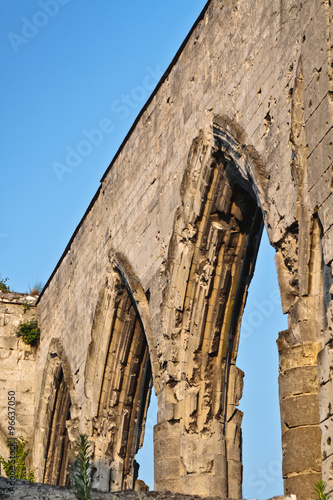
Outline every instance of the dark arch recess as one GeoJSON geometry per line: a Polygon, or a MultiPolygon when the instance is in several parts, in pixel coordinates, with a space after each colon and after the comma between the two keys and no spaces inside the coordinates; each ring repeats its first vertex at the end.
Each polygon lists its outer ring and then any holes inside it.
{"type": "Polygon", "coordinates": [[[68,433],[66,426],[66,421],[70,420],[70,412],[71,404],[70,393],[64,377],[62,366],[59,364],[55,369],[54,373],[53,388],[53,394],[48,408],[49,414],[49,435],[46,450],[45,460],[44,483],[62,486],[69,486],[69,453],[70,443],[68,433]]]}

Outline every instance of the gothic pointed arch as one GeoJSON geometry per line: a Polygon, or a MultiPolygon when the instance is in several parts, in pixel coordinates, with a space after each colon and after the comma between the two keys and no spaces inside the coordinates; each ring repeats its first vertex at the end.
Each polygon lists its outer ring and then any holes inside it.
{"type": "Polygon", "coordinates": [[[53,338],[50,343],[41,386],[41,392],[36,421],[36,436],[33,454],[43,458],[36,463],[36,477],[38,481],[59,486],[69,486],[69,463],[73,455],[71,429],[77,422],[78,408],[70,367],[61,342],[58,338],[53,338]],[[41,446],[42,450],[36,448],[41,446]]]}
{"type": "MultiPolygon", "coordinates": [[[[167,382],[163,392],[163,399],[167,401],[170,417],[166,420],[179,422],[181,435],[179,454],[182,458],[183,472],[182,482],[184,491],[191,487],[191,483],[205,470],[214,488],[226,497],[241,498],[241,440],[240,427],[242,414],[236,408],[242,389],[242,372],[236,368],[235,363],[239,338],[240,323],[248,286],[253,272],[263,226],[262,210],[252,181],[248,162],[243,158],[240,167],[235,165],[235,156],[238,160],[242,157],[230,132],[221,128],[222,118],[214,121],[214,143],[209,142],[202,132],[193,145],[189,157],[188,168],[181,188],[182,204],[177,214],[167,267],[168,285],[165,291],[164,312],[166,328],[160,362],[164,370],[164,378],[167,382]],[[219,444],[213,447],[209,444],[213,438],[219,444]]],[[[156,439],[154,445],[163,447],[163,439],[156,439]]]]}
{"type": "MultiPolygon", "coordinates": [[[[138,472],[138,466],[135,461],[135,456],[143,442],[145,422],[152,388],[152,366],[146,334],[138,307],[139,299],[142,303],[147,299],[140,295],[137,282],[135,293],[126,278],[128,270],[120,266],[119,260],[113,255],[110,259],[110,263],[104,285],[101,290],[93,324],[92,339],[89,347],[85,373],[85,393],[91,404],[91,412],[93,419],[91,439],[94,443],[94,464],[95,468],[94,485],[106,491],[116,491],[134,488],[138,472]]],[[[141,310],[146,305],[141,303],[141,310]]]]}

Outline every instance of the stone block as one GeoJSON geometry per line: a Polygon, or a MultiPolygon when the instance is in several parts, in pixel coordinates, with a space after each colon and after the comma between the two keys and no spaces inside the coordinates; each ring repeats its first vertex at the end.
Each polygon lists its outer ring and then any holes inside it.
{"type": "Polygon", "coordinates": [[[17,349],[19,340],[16,336],[0,336],[0,349],[17,349]]]}
{"type": "MultiPolygon", "coordinates": [[[[327,134],[323,137],[322,141],[318,144],[308,157],[307,161],[308,183],[309,189],[311,190],[315,184],[319,181],[322,175],[331,167],[333,160],[333,129],[330,129],[327,134]]],[[[310,208],[311,212],[313,212],[315,207],[311,203],[310,208]]],[[[318,199],[314,201],[318,204],[318,199]]]]}
{"type": "Polygon", "coordinates": [[[320,386],[319,393],[319,408],[320,422],[323,422],[329,418],[333,415],[333,403],[332,399],[333,389],[333,379],[331,378],[328,382],[320,386]]]}
{"type": "Polygon", "coordinates": [[[333,226],[331,226],[324,234],[322,241],[323,251],[324,261],[326,265],[329,265],[333,260],[333,226]]]}
{"type": "Polygon", "coordinates": [[[274,259],[277,272],[280,291],[281,297],[281,302],[283,313],[285,314],[289,312],[291,307],[295,301],[295,294],[290,284],[290,275],[288,271],[285,266],[283,258],[281,252],[276,252],[274,259]]]}
{"type": "Polygon", "coordinates": [[[333,338],[324,347],[319,353],[317,363],[318,361],[318,376],[319,382],[322,386],[331,379],[333,375],[333,338]]]}
{"type": "Polygon", "coordinates": [[[322,101],[328,94],[330,90],[329,83],[329,64],[327,59],[323,65],[321,71],[316,73],[304,91],[304,119],[307,120],[322,101]]]}
{"type": "Polygon", "coordinates": [[[179,437],[174,438],[170,437],[162,440],[155,440],[154,445],[154,460],[159,461],[165,458],[168,458],[180,456],[180,442],[179,437]]]}
{"type": "Polygon", "coordinates": [[[283,435],[282,441],[283,445],[283,476],[285,477],[291,474],[298,474],[303,473],[310,468],[316,472],[321,472],[321,432],[319,426],[307,426],[305,427],[295,428],[287,430],[283,435]]]}
{"type": "Polygon", "coordinates": [[[333,489],[333,457],[331,454],[330,456],[323,460],[322,467],[322,478],[327,484],[327,491],[332,493],[333,489]]]}
{"type": "MultiPolygon", "coordinates": [[[[309,500],[314,498],[314,487],[317,482],[321,479],[321,472],[310,472],[308,473],[300,474],[284,479],[284,483],[285,493],[298,500],[309,500]]],[[[290,498],[289,496],[285,498],[290,498]]]]}
{"type": "Polygon", "coordinates": [[[322,439],[322,459],[325,460],[329,457],[333,456],[333,417],[331,417],[321,423],[322,439]]]}
{"type": "Polygon", "coordinates": [[[312,20],[315,16],[318,11],[318,10],[323,8],[321,4],[319,3],[314,2],[311,0],[304,0],[300,6],[301,10],[301,24],[303,31],[304,31],[306,27],[310,24],[312,20]]]}
{"type": "Polygon", "coordinates": [[[163,481],[167,479],[173,479],[177,480],[180,476],[181,472],[181,461],[179,456],[174,458],[166,458],[155,462],[154,473],[155,480],[156,484],[163,484],[163,481]]]}
{"type": "Polygon", "coordinates": [[[317,362],[318,344],[314,342],[305,342],[300,345],[293,346],[280,352],[279,366],[280,372],[284,373],[284,372],[293,368],[300,367],[311,366],[316,365],[317,362]]]}
{"type": "Polygon", "coordinates": [[[318,378],[317,373],[317,366],[305,366],[303,367],[298,367],[287,370],[282,374],[279,375],[279,389],[280,399],[283,399],[289,396],[311,393],[317,393],[319,388],[318,378]]]}
{"type": "Polygon", "coordinates": [[[330,96],[326,96],[323,100],[318,107],[308,119],[305,125],[306,140],[308,149],[308,154],[311,155],[316,147],[321,142],[332,127],[332,101],[330,96]]]}
{"type": "Polygon", "coordinates": [[[324,232],[331,227],[333,223],[331,215],[332,213],[332,202],[333,204],[332,195],[332,173],[333,175],[332,164],[322,175],[309,192],[309,197],[310,207],[313,212],[317,210],[324,232]]]}
{"type": "Polygon", "coordinates": [[[324,4],[321,4],[321,8],[318,8],[310,21],[304,31],[302,40],[303,44],[302,48],[303,60],[303,72],[305,81],[308,81],[322,69],[324,63],[327,59],[328,55],[327,46],[327,28],[324,4]]]}
{"type": "Polygon", "coordinates": [[[205,497],[219,497],[226,498],[227,486],[225,477],[216,477],[213,475],[191,474],[183,477],[182,480],[182,490],[184,494],[189,494],[190,492],[194,492],[199,495],[205,497]]]}
{"type": "Polygon", "coordinates": [[[319,424],[319,409],[318,394],[309,394],[307,395],[301,395],[294,397],[290,397],[281,401],[280,403],[281,413],[281,421],[289,428],[297,427],[299,426],[314,425],[319,424]]]}

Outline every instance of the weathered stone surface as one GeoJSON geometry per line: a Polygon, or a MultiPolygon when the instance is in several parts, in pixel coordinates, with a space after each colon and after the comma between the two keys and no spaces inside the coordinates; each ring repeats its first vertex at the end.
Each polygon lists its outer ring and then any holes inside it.
{"type": "Polygon", "coordinates": [[[297,499],[298,500],[309,500],[315,498],[314,487],[321,478],[321,473],[316,473],[312,471],[308,471],[310,472],[289,477],[290,478],[285,479],[285,493],[287,494],[292,491],[297,499]]]}
{"type": "Polygon", "coordinates": [[[317,366],[306,366],[300,367],[292,368],[284,372],[283,376],[279,375],[279,386],[280,398],[282,399],[288,396],[293,396],[312,393],[317,393],[319,388],[317,370],[317,366]]]}
{"type": "Polygon", "coordinates": [[[291,473],[303,473],[309,469],[309,462],[311,465],[313,470],[319,473],[321,470],[320,440],[317,438],[321,435],[319,427],[309,426],[296,428],[286,430],[285,435],[283,449],[284,460],[283,463],[283,473],[285,477],[291,473]],[[297,453],[298,445],[299,442],[303,443],[302,454],[297,453]]]}
{"type": "MultiPolygon", "coordinates": [[[[9,491],[13,484],[7,479],[0,476],[0,498],[4,500],[8,499],[17,500],[21,499],[34,500],[46,500],[69,499],[78,500],[75,494],[75,490],[57,487],[45,484],[28,483],[27,481],[16,480],[13,487],[14,491],[9,491]]],[[[168,500],[199,500],[203,498],[206,500],[217,500],[217,497],[209,497],[205,496],[174,494],[169,491],[161,492],[130,491],[115,493],[104,493],[94,490],[92,490],[92,498],[95,500],[168,500]]],[[[280,496],[269,499],[271,500],[297,500],[295,495],[289,496],[280,496]]],[[[230,498],[224,500],[241,500],[230,498]]]]}
{"type": "Polygon", "coordinates": [[[287,428],[291,428],[297,426],[315,425],[319,423],[319,413],[318,394],[310,394],[308,395],[303,395],[296,397],[292,397],[285,399],[281,402],[281,419],[283,423],[287,428]]]}
{"type": "MultiPolygon", "coordinates": [[[[333,237],[332,148],[332,9],[330,2],[279,0],[209,2],[101,181],[100,188],[51,277],[37,306],[42,339],[36,353],[23,348],[12,333],[22,314],[24,297],[11,293],[0,299],[0,358],[3,363],[2,394],[14,387],[26,399],[29,412],[21,416],[22,435],[34,436],[31,464],[39,481],[47,477],[56,484],[66,481],[67,473],[61,466],[72,452],[72,444],[79,432],[85,432],[91,441],[95,469],[94,485],[101,490],[131,489],[136,483],[135,453],[142,444],[150,390],[153,385],[158,398],[158,424],[155,429],[155,487],[185,494],[190,489],[206,495],[241,498],[241,413],[236,409],[242,392],[242,373],[235,367],[241,319],[255,263],[263,222],[274,247],[283,311],[289,315],[288,330],[279,336],[283,455],[286,490],[308,500],[310,482],[321,474],[333,490],[329,435],[333,435],[332,369],[331,365],[333,237]],[[68,413],[59,410],[59,400],[69,405],[68,413]],[[26,381],[34,372],[34,362],[37,370],[31,386],[26,381]],[[316,376],[317,360],[320,385],[316,376]]],[[[6,439],[1,433],[0,454],[6,439]]]]}

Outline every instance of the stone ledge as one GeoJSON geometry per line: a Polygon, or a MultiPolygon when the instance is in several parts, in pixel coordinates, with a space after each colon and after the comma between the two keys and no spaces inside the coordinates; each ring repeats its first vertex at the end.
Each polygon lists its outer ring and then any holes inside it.
{"type": "Polygon", "coordinates": [[[36,305],[37,299],[38,301],[38,296],[33,296],[27,293],[9,292],[3,293],[5,292],[0,292],[0,302],[4,303],[17,304],[21,304],[28,303],[32,306],[36,305]]]}
{"type": "MultiPolygon", "coordinates": [[[[27,481],[19,480],[15,480],[14,491],[10,491],[11,484],[10,480],[4,477],[0,477],[0,500],[13,500],[17,499],[36,500],[58,500],[62,499],[69,500],[77,500],[74,490],[45,484],[33,483],[27,481]]],[[[128,491],[113,493],[104,493],[94,490],[91,495],[92,500],[172,500],[202,500],[201,496],[177,494],[169,492],[159,492],[153,491],[149,492],[141,491],[128,491]]],[[[289,496],[279,496],[271,498],[270,500],[298,500],[294,494],[289,496]]],[[[205,497],[205,500],[229,500],[215,497],[205,497]]],[[[239,499],[228,499],[231,500],[241,500],[239,499]]]]}

